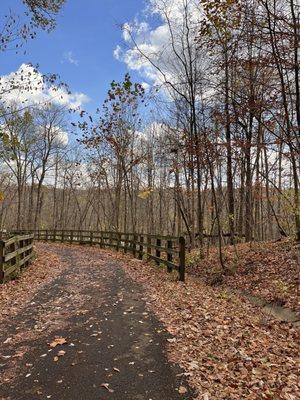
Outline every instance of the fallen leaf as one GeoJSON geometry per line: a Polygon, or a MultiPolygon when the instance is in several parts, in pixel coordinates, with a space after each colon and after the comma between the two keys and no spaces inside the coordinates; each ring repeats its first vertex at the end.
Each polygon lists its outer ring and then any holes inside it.
{"type": "Polygon", "coordinates": [[[58,337],[54,339],[55,340],[48,345],[53,348],[54,348],[58,345],[62,345],[67,343],[66,339],[62,337],[58,337]]]}
{"type": "Polygon", "coordinates": [[[187,389],[183,386],[180,386],[178,390],[178,391],[180,394],[184,394],[187,393],[187,389]]]}
{"type": "Polygon", "coordinates": [[[176,342],[176,338],[171,338],[173,339],[167,339],[168,342],[172,343],[176,342]]]}
{"type": "Polygon", "coordinates": [[[114,390],[110,388],[109,387],[109,383],[102,383],[100,386],[104,388],[110,392],[110,393],[114,392],[114,390]]]}

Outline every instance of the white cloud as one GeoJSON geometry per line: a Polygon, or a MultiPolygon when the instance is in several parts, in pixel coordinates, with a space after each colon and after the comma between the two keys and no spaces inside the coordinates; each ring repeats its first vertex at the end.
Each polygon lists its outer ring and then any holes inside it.
{"type": "Polygon", "coordinates": [[[73,92],[75,93],[68,93],[64,87],[58,87],[53,84],[45,84],[42,74],[32,66],[27,64],[22,64],[17,71],[0,77],[0,101],[8,106],[13,103],[21,104],[27,106],[48,103],[46,102],[51,102],[65,106],[69,108],[76,109],[81,107],[89,101],[89,97],[83,93],[73,92]]]}
{"type": "Polygon", "coordinates": [[[76,92],[69,94],[71,93],[66,92],[66,90],[62,88],[50,87],[48,91],[49,96],[53,99],[54,102],[61,105],[66,105],[72,108],[77,109],[75,108],[80,108],[81,106],[89,101],[89,97],[83,93],[80,93],[76,92]]]}
{"type": "MultiPolygon", "coordinates": [[[[198,0],[148,0],[148,13],[156,15],[159,19],[160,23],[152,29],[147,22],[143,21],[139,22],[136,18],[132,23],[128,22],[123,25],[123,38],[129,48],[123,50],[119,45],[115,50],[115,57],[126,64],[129,69],[137,71],[143,76],[147,78],[155,84],[159,84],[166,79],[170,80],[175,85],[182,81],[182,77],[184,74],[184,69],[175,52],[180,56],[189,57],[187,43],[192,48],[192,52],[198,51],[195,40],[199,32],[199,23],[202,18],[202,14],[198,0]],[[187,30],[186,26],[185,16],[189,26],[187,30]],[[159,67],[160,73],[153,64],[159,67]]],[[[195,60],[194,53],[190,57],[195,60]]]]}
{"type": "Polygon", "coordinates": [[[150,84],[146,82],[142,82],[141,86],[142,84],[142,86],[146,92],[150,90],[151,85],[150,84]]]}
{"type": "Polygon", "coordinates": [[[63,57],[65,61],[69,62],[71,64],[78,66],[79,64],[79,62],[75,57],[72,51],[67,51],[69,52],[65,52],[63,57]]]}
{"type": "Polygon", "coordinates": [[[123,26],[123,38],[126,42],[130,41],[131,37],[132,29],[132,27],[130,23],[125,23],[123,26]]]}
{"type": "Polygon", "coordinates": [[[122,52],[123,54],[121,46],[118,45],[115,49],[113,53],[115,59],[120,60],[121,60],[122,56],[122,52]]]}
{"type": "Polygon", "coordinates": [[[58,128],[57,131],[57,135],[55,139],[55,143],[60,146],[67,146],[69,142],[69,136],[68,132],[67,132],[63,130],[58,128]]]}

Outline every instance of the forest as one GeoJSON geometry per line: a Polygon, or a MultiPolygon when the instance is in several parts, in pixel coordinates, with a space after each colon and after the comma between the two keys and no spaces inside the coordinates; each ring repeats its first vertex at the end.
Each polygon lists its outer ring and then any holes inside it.
{"type": "MultiPolygon", "coordinates": [[[[299,84],[299,7],[295,1],[232,1],[222,2],[203,1],[199,3],[183,1],[180,17],[171,12],[168,2],[158,2],[156,12],[163,16],[166,39],[161,49],[147,52],[139,37],[142,27],[138,22],[123,25],[123,34],[130,48],[125,55],[155,75],[154,86],[149,90],[126,74],[123,81],[108,83],[107,98],[92,115],[83,109],[69,108],[50,99],[44,103],[18,106],[15,101],[11,102],[7,92],[18,89],[20,96],[43,87],[65,93],[64,83],[56,84],[57,76],[43,76],[32,66],[24,65],[22,69],[1,83],[1,189],[0,220],[2,229],[62,228],[105,230],[186,235],[194,246],[201,246],[207,237],[229,242],[257,241],[289,237],[300,238],[299,193],[300,90],[299,84]],[[68,140],[68,134],[76,135],[75,141],[68,140]]],[[[13,41],[15,36],[6,39],[13,41]]]]}
{"type": "Polygon", "coordinates": [[[111,400],[295,400],[299,397],[300,167],[300,0],[21,0],[1,0],[0,37],[0,400],[64,399],[111,400]]]}

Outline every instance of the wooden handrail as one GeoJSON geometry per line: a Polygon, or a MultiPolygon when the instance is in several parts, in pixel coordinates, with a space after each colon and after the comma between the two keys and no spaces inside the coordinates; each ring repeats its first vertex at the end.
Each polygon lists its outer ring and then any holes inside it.
{"type": "Polygon", "coordinates": [[[180,282],[185,280],[185,238],[167,235],[159,235],[127,232],[83,230],[56,230],[33,230],[18,232],[14,233],[22,234],[26,233],[35,235],[35,240],[56,241],[63,243],[90,245],[99,245],[103,247],[115,248],[117,251],[122,250],[126,253],[131,252],[134,257],[141,259],[145,258],[149,260],[154,260],[157,265],[166,265],[169,273],[174,269],[178,271],[179,278],[180,282]]]}
{"type": "Polygon", "coordinates": [[[5,282],[16,276],[20,273],[22,268],[26,267],[33,257],[33,244],[34,234],[30,233],[31,234],[24,234],[16,235],[8,239],[0,240],[0,283],[5,282]]]}

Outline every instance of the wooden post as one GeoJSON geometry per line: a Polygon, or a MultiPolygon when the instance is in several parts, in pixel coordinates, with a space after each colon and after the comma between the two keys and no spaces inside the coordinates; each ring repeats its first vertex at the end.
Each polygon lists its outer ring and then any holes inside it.
{"type": "Polygon", "coordinates": [[[180,237],[179,240],[179,280],[183,282],[185,281],[185,239],[184,237],[180,237]]]}
{"type": "Polygon", "coordinates": [[[56,240],[56,230],[54,230],[53,233],[53,242],[57,241],[56,240]]]}
{"type": "Polygon", "coordinates": [[[2,240],[0,240],[0,283],[3,283],[4,281],[4,248],[5,250],[4,241],[2,240]]]}
{"type": "MultiPolygon", "coordinates": [[[[171,262],[173,261],[172,246],[172,240],[168,240],[167,243],[167,261],[171,262]]],[[[172,271],[172,267],[168,265],[167,268],[168,272],[171,273],[172,271]]]]}
{"type": "Polygon", "coordinates": [[[91,231],[90,234],[90,245],[93,245],[93,231],[91,231]]]}
{"type": "Polygon", "coordinates": [[[103,240],[103,232],[100,232],[100,248],[103,248],[104,245],[103,240]]]}
{"type": "MultiPolygon", "coordinates": [[[[18,236],[14,244],[14,251],[16,251],[18,252],[19,249],[26,246],[27,242],[26,240],[19,240],[18,236]],[[25,241],[25,245],[24,243],[25,241]]],[[[20,255],[17,253],[15,259],[15,270],[18,275],[21,271],[20,264],[20,255]]],[[[26,256],[26,253],[25,254],[26,256]]]]}
{"type": "Polygon", "coordinates": [[[70,235],[70,243],[73,244],[73,237],[74,233],[72,229],[70,235]]]}
{"type": "Polygon", "coordinates": [[[62,230],[61,237],[61,242],[64,243],[64,230],[62,230]]]}
{"type": "Polygon", "coordinates": [[[149,234],[147,237],[147,259],[150,260],[151,258],[152,251],[151,244],[151,237],[149,234]]]}
{"type": "MultiPolygon", "coordinates": [[[[161,257],[161,250],[158,248],[156,248],[156,257],[159,258],[161,257]]],[[[156,240],[156,246],[161,247],[161,240],[162,239],[158,238],[156,240]]],[[[160,263],[160,261],[158,260],[156,260],[157,265],[161,264],[160,263]]]]}
{"type": "Polygon", "coordinates": [[[128,235],[129,234],[125,233],[124,246],[124,253],[127,253],[128,241],[128,235]]]}
{"type": "MultiPolygon", "coordinates": [[[[21,259],[26,257],[29,256],[30,252],[30,250],[27,250],[26,252],[22,254],[22,258],[21,259]]],[[[29,235],[28,240],[26,240],[26,246],[29,245],[30,245],[30,237],[29,235]]],[[[28,266],[29,262],[30,261],[26,261],[24,265],[24,268],[28,266]]]]}
{"type": "Polygon", "coordinates": [[[143,245],[144,241],[144,237],[142,236],[140,236],[140,240],[139,251],[139,259],[142,260],[143,258],[143,251],[144,247],[143,245]]]}
{"type": "MultiPolygon", "coordinates": [[[[21,242],[19,242],[19,246],[18,246],[21,250],[24,246],[28,246],[30,243],[30,236],[28,236],[28,237],[25,241],[21,242]]],[[[19,255],[19,259],[20,261],[24,258],[30,254],[30,250],[25,251],[27,252],[22,252],[22,256],[19,255]]],[[[25,264],[23,264],[23,268],[25,268],[28,264],[30,262],[25,262],[25,264]]]]}
{"type": "MultiPolygon", "coordinates": [[[[15,244],[15,250],[17,251],[20,249],[22,249],[28,245],[28,239],[26,238],[22,240],[18,238],[15,244]]],[[[21,255],[19,254],[17,254],[16,257],[16,266],[19,267],[21,259],[21,255]]],[[[22,257],[26,257],[27,253],[28,255],[28,250],[24,252],[22,252],[22,257]]],[[[20,269],[18,268],[16,269],[19,274],[20,270],[20,269]]]]}
{"type": "Polygon", "coordinates": [[[116,250],[119,251],[121,244],[121,234],[119,233],[117,233],[117,241],[116,250]]]}
{"type": "Polygon", "coordinates": [[[46,242],[48,242],[48,230],[46,230],[46,242]]]}
{"type": "Polygon", "coordinates": [[[132,251],[134,258],[136,258],[136,248],[137,236],[135,233],[133,236],[132,251]]]}

